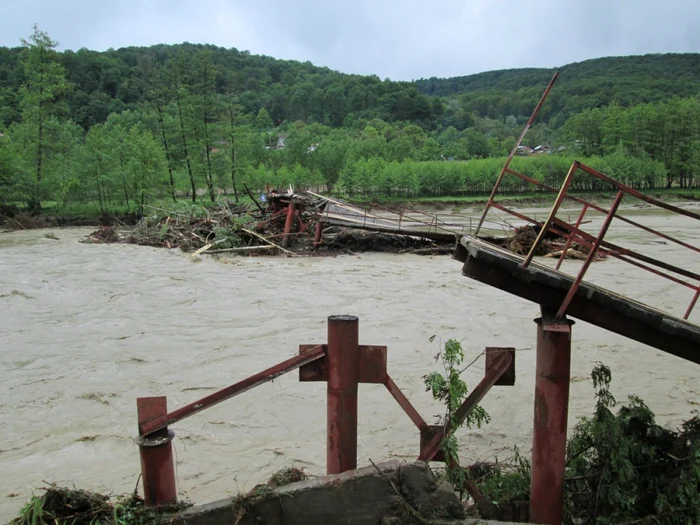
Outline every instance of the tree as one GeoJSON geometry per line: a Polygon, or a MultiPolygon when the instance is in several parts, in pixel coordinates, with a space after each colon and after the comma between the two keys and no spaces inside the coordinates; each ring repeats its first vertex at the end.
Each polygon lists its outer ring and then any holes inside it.
{"type": "Polygon", "coordinates": [[[212,202],[216,202],[216,194],[213,183],[212,164],[211,156],[212,142],[210,134],[210,126],[215,117],[215,79],[212,60],[211,51],[205,49],[197,56],[197,76],[199,79],[197,98],[196,96],[198,117],[201,121],[201,141],[206,161],[204,168],[205,174],[205,179],[210,198],[212,202]]]}
{"type": "Polygon", "coordinates": [[[45,129],[48,120],[61,113],[64,97],[70,86],[66,79],[65,70],[58,60],[55,49],[58,43],[50,38],[48,34],[34,25],[34,31],[28,40],[21,39],[25,49],[22,61],[24,72],[24,83],[20,91],[21,95],[20,105],[22,112],[22,123],[31,128],[34,136],[30,147],[35,158],[34,165],[35,183],[29,195],[28,204],[30,209],[37,211],[41,208],[42,189],[42,181],[44,177],[44,161],[46,145],[45,129]]]}
{"type": "Polygon", "coordinates": [[[15,153],[11,148],[9,143],[10,138],[0,134],[0,205],[13,201],[15,187],[17,182],[16,177],[17,167],[16,165],[17,161],[15,153]]]}
{"type": "Polygon", "coordinates": [[[151,85],[148,93],[149,98],[157,113],[159,130],[162,143],[165,153],[169,178],[172,201],[177,202],[176,195],[175,182],[173,172],[170,149],[168,143],[164,118],[164,111],[166,90],[163,87],[165,80],[162,70],[154,72],[151,69],[150,74],[151,85]]]}
{"type": "Polygon", "coordinates": [[[271,130],[273,128],[273,124],[272,120],[270,116],[265,108],[261,108],[258,113],[255,120],[255,125],[258,130],[265,131],[271,130]]]}
{"type": "Polygon", "coordinates": [[[185,79],[187,65],[186,65],[184,56],[181,52],[178,56],[176,62],[171,68],[170,74],[171,80],[171,88],[175,98],[182,145],[191,187],[191,198],[193,203],[196,202],[196,185],[189,152],[187,136],[185,129],[185,125],[183,111],[184,100],[188,95],[187,85],[185,79]]]}

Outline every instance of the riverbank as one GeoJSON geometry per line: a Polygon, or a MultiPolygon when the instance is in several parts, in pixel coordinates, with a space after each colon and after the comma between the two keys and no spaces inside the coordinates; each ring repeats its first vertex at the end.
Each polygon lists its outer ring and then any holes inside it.
{"type": "MultiPolygon", "coordinates": [[[[417,205],[426,208],[431,207],[438,210],[453,206],[473,207],[475,209],[483,209],[491,194],[483,193],[484,194],[453,196],[427,196],[415,197],[393,196],[355,197],[346,198],[347,201],[357,205],[364,205],[369,206],[374,203],[399,207],[417,205]]],[[[540,205],[545,206],[553,203],[556,197],[556,193],[550,192],[509,192],[499,194],[497,198],[499,202],[506,202],[516,205],[540,205]]],[[[666,202],[689,201],[700,201],[700,190],[692,190],[673,188],[641,191],[644,195],[666,202]]],[[[594,202],[601,202],[612,201],[615,197],[615,193],[610,191],[592,192],[580,192],[570,191],[570,195],[594,202]]]]}

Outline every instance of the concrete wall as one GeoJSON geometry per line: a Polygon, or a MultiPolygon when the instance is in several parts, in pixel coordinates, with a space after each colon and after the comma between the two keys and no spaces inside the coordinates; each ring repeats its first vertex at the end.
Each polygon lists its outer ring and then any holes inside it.
{"type": "Polygon", "coordinates": [[[172,525],[251,525],[255,524],[276,525],[396,525],[421,522],[421,519],[435,520],[435,524],[480,524],[495,523],[482,520],[465,520],[463,507],[451,487],[438,483],[428,465],[422,462],[402,464],[396,460],[336,475],[320,477],[273,489],[267,486],[259,486],[247,495],[190,508],[177,515],[172,525]]]}
{"type": "Polygon", "coordinates": [[[175,520],[174,525],[218,525],[226,523],[244,525],[261,523],[272,525],[351,525],[380,524],[384,518],[398,517],[405,518],[413,511],[427,517],[464,518],[463,507],[450,487],[439,486],[427,464],[421,462],[401,465],[397,460],[336,475],[320,477],[273,489],[267,487],[254,489],[248,496],[234,500],[224,500],[188,509],[180,514],[175,520]]]}

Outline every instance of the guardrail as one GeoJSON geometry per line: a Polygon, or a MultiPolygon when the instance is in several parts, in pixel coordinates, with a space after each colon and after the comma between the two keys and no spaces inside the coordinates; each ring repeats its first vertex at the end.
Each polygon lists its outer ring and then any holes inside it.
{"type": "MultiPolygon", "coordinates": [[[[359,345],[359,321],[356,316],[336,315],[328,318],[328,344],[314,345],[300,345],[298,355],[178,409],[168,413],[166,397],[142,397],[137,400],[140,456],[145,504],[150,507],[170,505],[177,499],[172,443],[175,434],[169,426],[291,371],[298,369],[300,382],[318,381],[327,382],[327,437],[326,456],[327,474],[337,474],[357,468],[357,428],[358,384],[363,383],[383,384],[418,429],[420,434],[419,459],[426,461],[444,461],[440,446],[444,437],[454,431],[450,425],[428,425],[387,372],[387,346],[359,345]]],[[[494,385],[513,385],[515,381],[515,348],[490,347],[485,350],[486,361],[484,377],[465,400],[456,413],[456,421],[461,424],[494,385]]]]}

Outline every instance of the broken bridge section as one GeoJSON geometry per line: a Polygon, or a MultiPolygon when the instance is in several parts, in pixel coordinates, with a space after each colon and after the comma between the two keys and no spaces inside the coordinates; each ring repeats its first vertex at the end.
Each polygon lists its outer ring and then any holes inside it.
{"type": "Polygon", "coordinates": [[[568,316],[579,319],[696,364],[700,363],[700,326],[689,319],[700,296],[700,274],[693,271],[606,240],[606,236],[615,220],[643,236],[647,234],[678,251],[684,250],[696,258],[700,248],[682,239],[632,219],[629,214],[620,212],[622,200],[634,200],[684,219],[688,232],[698,231],[700,214],[650,197],[578,161],[573,162],[559,189],[512,169],[511,163],[524,137],[558,77],[558,72],[553,77],[500,172],[476,230],[460,237],[454,257],[464,263],[462,272],[466,276],[540,305],[542,315],[537,320],[537,347],[530,504],[529,515],[532,522],[540,524],[561,524],[563,515],[563,487],[566,459],[566,446],[573,322],[568,316]],[[584,280],[593,262],[611,258],[625,262],[629,271],[643,270],[668,281],[674,298],[681,297],[677,289],[689,289],[690,302],[682,305],[684,316],[665,311],[584,280]],[[546,219],[540,220],[497,200],[499,190],[505,177],[515,177],[539,193],[552,192],[556,197],[546,219]],[[513,242],[507,242],[508,250],[497,244],[497,239],[485,240],[478,235],[490,213],[500,218],[499,213],[509,214],[514,240],[518,234],[530,233],[529,247],[513,249],[513,242]],[[578,186],[612,191],[615,195],[609,209],[570,192],[583,177],[584,183],[578,186]],[[560,239],[559,260],[550,265],[534,260],[548,238],[560,239]],[[562,263],[575,246],[576,258],[584,259],[575,276],[561,271],[562,263]],[[560,218],[562,203],[567,200],[582,208],[575,221],[560,218]],[[598,232],[586,232],[581,225],[592,222],[586,217],[598,213],[602,221],[598,232]]]}
{"type": "MultiPolygon", "coordinates": [[[[145,504],[150,507],[168,506],[177,500],[177,494],[172,441],[175,435],[169,426],[287,373],[298,369],[300,382],[316,381],[327,383],[327,432],[326,463],[328,476],[357,469],[358,387],[360,383],[383,384],[418,429],[420,438],[419,457],[421,461],[445,461],[440,447],[442,440],[459,426],[494,385],[511,386],[515,383],[515,348],[487,347],[484,353],[486,357],[484,377],[465,399],[451,420],[441,425],[428,425],[387,372],[387,346],[359,345],[359,318],[348,315],[335,315],[328,318],[328,338],[325,344],[301,344],[297,355],[169,413],[166,396],[137,398],[137,407],[139,435],[136,439],[140,452],[145,504]]],[[[473,483],[465,486],[477,502],[483,497],[473,483]]]]}

